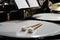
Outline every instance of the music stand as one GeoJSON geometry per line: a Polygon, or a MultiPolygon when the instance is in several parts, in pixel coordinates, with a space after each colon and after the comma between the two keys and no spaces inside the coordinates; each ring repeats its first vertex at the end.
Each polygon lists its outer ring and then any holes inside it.
{"type": "MultiPolygon", "coordinates": [[[[23,10],[23,12],[26,12],[26,9],[29,9],[29,14],[32,14],[31,13],[31,8],[39,7],[39,5],[37,1],[37,0],[32,1],[34,0],[15,0],[15,2],[17,6],[20,11],[23,10]]],[[[30,15],[30,16],[31,16],[32,15],[30,15]]]]}

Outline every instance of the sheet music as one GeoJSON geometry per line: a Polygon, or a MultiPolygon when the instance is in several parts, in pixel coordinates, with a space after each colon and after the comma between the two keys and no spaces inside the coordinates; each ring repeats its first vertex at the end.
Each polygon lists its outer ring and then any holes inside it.
{"type": "Polygon", "coordinates": [[[15,0],[16,5],[17,3],[18,9],[25,8],[29,8],[29,7],[25,0],[15,0]]]}
{"type": "Polygon", "coordinates": [[[32,7],[39,7],[39,5],[37,1],[38,0],[27,0],[31,8],[32,7]]]}

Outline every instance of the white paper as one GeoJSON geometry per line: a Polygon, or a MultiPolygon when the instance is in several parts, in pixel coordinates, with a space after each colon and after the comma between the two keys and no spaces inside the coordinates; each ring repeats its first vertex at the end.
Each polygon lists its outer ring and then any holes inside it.
{"type": "Polygon", "coordinates": [[[39,5],[37,1],[38,0],[28,0],[28,2],[31,8],[32,7],[39,7],[39,5]]]}
{"type": "Polygon", "coordinates": [[[29,7],[25,0],[15,0],[16,5],[17,3],[18,9],[25,8],[29,8],[29,7]]]}

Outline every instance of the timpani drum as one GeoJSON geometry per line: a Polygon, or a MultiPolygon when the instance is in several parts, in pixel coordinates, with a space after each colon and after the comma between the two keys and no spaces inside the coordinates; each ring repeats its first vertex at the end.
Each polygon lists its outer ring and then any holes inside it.
{"type": "MultiPolygon", "coordinates": [[[[45,21],[36,21],[36,20],[24,20],[24,21],[21,21],[21,20],[19,21],[18,19],[17,21],[6,21],[6,22],[2,22],[0,23],[0,35],[7,36],[7,37],[15,37],[15,38],[40,38],[40,37],[46,37],[46,36],[54,36],[54,35],[57,35],[60,34],[59,31],[60,31],[60,25],[58,25],[50,22],[45,22],[45,21]],[[33,28],[34,29],[35,26],[38,28],[32,31],[32,33],[28,33],[29,31],[28,30],[29,30],[29,28],[33,28]],[[22,31],[21,28],[23,28],[23,27],[26,28],[26,31],[22,31]],[[40,26],[38,27],[38,26],[36,26],[36,24],[39,24],[40,26]],[[42,24],[41,26],[40,24],[42,24]],[[29,27],[27,28],[27,27],[29,27]],[[39,23],[40,23],[40,24],[39,23]],[[34,25],[35,25],[35,26],[34,25]]],[[[31,30],[30,30],[31,31],[31,30]]]]}
{"type": "Polygon", "coordinates": [[[36,14],[32,16],[33,18],[41,20],[53,21],[60,21],[60,14],[54,13],[39,13],[41,14],[36,14]]]}

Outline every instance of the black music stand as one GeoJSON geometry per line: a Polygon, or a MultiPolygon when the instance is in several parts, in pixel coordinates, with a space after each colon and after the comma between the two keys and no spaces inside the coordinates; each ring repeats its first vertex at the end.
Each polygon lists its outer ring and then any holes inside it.
{"type": "MultiPolygon", "coordinates": [[[[23,16],[22,14],[23,14],[22,11],[25,13],[26,13],[26,10],[28,11],[30,16],[28,16],[28,14],[27,14],[28,17],[33,16],[31,15],[31,10],[33,8],[39,7],[39,4],[37,3],[37,0],[32,1],[32,0],[15,0],[15,2],[18,7],[19,10],[19,13],[21,13],[21,15],[20,16],[23,16]]],[[[25,16],[24,16],[24,19],[25,19],[25,16]]],[[[26,15],[26,14],[25,14],[26,15]]]]}

